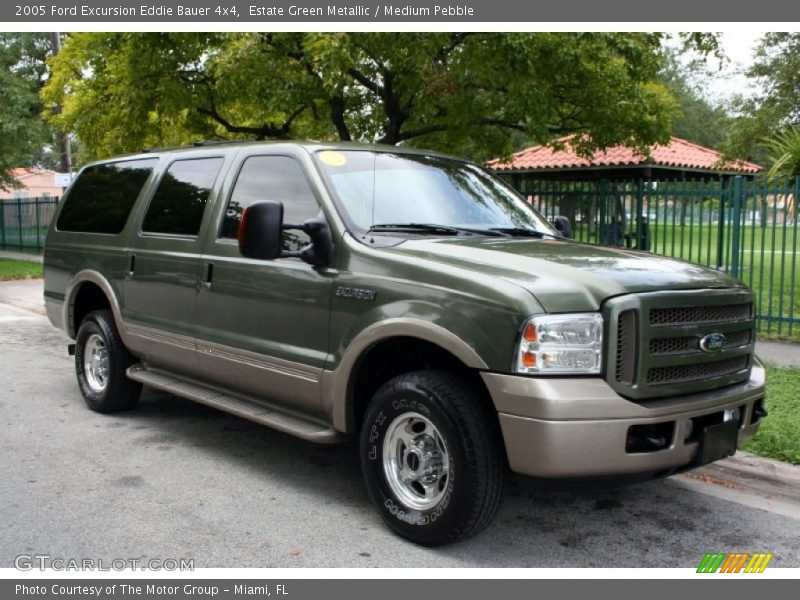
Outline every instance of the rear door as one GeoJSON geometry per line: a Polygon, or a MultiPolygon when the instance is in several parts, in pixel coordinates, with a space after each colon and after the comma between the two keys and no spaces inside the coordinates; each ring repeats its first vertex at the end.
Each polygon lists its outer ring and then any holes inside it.
{"type": "Polygon", "coordinates": [[[206,223],[207,208],[219,192],[219,177],[224,161],[221,156],[200,156],[175,159],[166,167],[145,211],[139,229],[132,236],[125,287],[125,320],[132,348],[140,354],[147,365],[190,375],[196,374],[198,369],[195,345],[198,283],[201,272],[202,230],[206,223]]]}
{"type": "MultiPolygon", "coordinates": [[[[321,412],[319,384],[328,349],[329,306],[334,272],[326,267],[314,267],[297,258],[282,258],[270,261],[248,259],[240,256],[236,238],[242,211],[253,202],[271,200],[283,202],[285,222],[298,223],[321,214],[317,194],[310,182],[299,159],[289,154],[272,154],[262,149],[244,155],[233,169],[227,189],[231,190],[216,220],[218,230],[209,232],[203,261],[200,292],[198,298],[198,358],[202,371],[211,379],[235,390],[289,404],[305,412],[321,412]]],[[[284,250],[299,250],[310,241],[303,232],[284,232],[284,250]]]]}

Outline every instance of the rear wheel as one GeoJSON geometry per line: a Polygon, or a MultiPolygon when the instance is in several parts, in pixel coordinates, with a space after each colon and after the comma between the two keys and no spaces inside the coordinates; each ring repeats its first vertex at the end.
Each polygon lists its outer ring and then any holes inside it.
{"type": "Polygon", "coordinates": [[[401,536],[420,544],[430,546],[442,545],[475,535],[490,523],[499,506],[505,470],[496,417],[463,379],[443,371],[419,371],[395,377],[380,388],[368,407],[361,433],[360,450],[362,469],[370,496],[386,523],[401,536]]]}
{"type": "Polygon", "coordinates": [[[123,344],[115,325],[112,312],[108,310],[99,310],[88,314],[81,323],[76,338],[75,365],[79,387],[88,406],[93,410],[100,412],[113,412],[131,409],[136,406],[141,390],[141,384],[128,379],[125,373],[134,360],[123,344]]]}

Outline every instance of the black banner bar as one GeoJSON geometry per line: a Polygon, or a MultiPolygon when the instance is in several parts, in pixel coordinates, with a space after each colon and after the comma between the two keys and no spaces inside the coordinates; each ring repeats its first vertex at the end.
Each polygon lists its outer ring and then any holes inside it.
{"type": "Polygon", "coordinates": [[[572,0],[568,2],[554,2],[546,0],[459,0],[434,2],[430,0],[402,0],[398,1],[358,0],[325,1],[315,0],[199,0],[44,0],[11,0],[0,5],[0,20],[7,23],[58,22],[190,22],[257,23],[283,22],[306,23],[333,22],[363,22],[390,23],[415,22],[751,22],[781,22],[800,21],[800,3],[783,0],[762,0],[757,3],[732,0],[722,3],[717,0],[671,0],[667,2],[643,2],[639,0],[572,0]]]}

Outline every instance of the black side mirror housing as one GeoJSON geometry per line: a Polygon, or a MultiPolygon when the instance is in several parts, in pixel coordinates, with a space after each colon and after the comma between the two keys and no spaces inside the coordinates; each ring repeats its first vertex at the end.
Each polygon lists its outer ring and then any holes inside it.
{"type": "Polygon", "coordinates": [[[568,218],[564,216],[559,215],[552,218],[552,222],[557,231],[561,234],[562,237],[571,238],[571,224],[568,218]]]}
{"type": "Polygon", "coordinates": [[[247,258],[270,260],[278,258],[281,254],[281,248],[282,244],[281,235],[283,219],[283,205],[279,202],[265,201],[252,204],[244,210],[238,231],[238,242],[240,253],[247,258]]]}
{"type": "Polygon", "coordinates": [[[333,247],[331,231],[327,222],[322,216],[307,220],[302,224],[283,223],[284,208],[281,202],[263,201],[252,204],[246,208],[239,226],[238,239],[240,253],[245,257],[266,260],[271,260],[283,257],[296,257],[314,266],[324,266],[329,264],[333,247]],[[292,229],[304,231],[311,239],[311,243],[298,252],[282,252],[282,231],[292,229]]]}

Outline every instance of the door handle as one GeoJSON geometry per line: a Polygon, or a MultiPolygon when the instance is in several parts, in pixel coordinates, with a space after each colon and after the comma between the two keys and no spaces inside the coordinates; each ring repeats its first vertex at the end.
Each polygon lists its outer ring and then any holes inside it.
{"type": "Polygon", "coordinates": [[[131,254],[129,257],[128,269],[127,278],[129,279],[133,279],[135,270],[135,255],[131,254]]]}
{"type": "Polygon", "coordinates": [[[208,262],[204,263],[203,270],[203,275],[200,284],[201,289],[210,289],[212,284],[213,276],[213,263],[208,262]]]}

